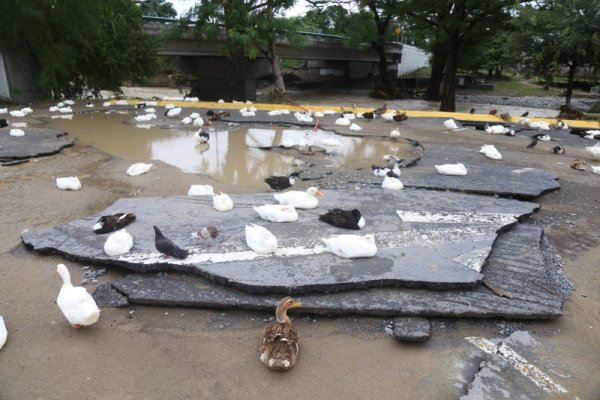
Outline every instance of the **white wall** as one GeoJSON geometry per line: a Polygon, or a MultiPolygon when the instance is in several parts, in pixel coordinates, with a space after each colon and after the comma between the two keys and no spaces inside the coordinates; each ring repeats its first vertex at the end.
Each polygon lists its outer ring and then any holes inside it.
{"type": "Polygon", "coordinates": [[[10,99],[10,91],[9,89],[7,76],[5,67],[4,58],[1,52],[0,53],[0,99],[10,99]]]}
{"type": "Polygon", "coordinates": [[[429,66],[429,60],[430,54],[422,49],[410,45],[404,44],[402,50],[402,60],[400,64],[398,64],[397,71],[397,76],[399,77],[410,73],[420,68],[429,66]]]}

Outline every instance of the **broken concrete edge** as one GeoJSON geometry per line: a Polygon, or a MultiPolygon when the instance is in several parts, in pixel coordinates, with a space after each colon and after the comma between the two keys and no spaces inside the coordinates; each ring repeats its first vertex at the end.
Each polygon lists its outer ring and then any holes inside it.
{"type": "MultiPolygon", "coordinates": [[[[299,295],[297,287],[271,287],[258,284],[252,285],[234,281],[202,270],[192,265],[177,265],[176,271],[170,263],[157,263],[149,265],[145,265],[115,259],[105,258],[85,257],[72,254],[52,248],[34,248],[22,235],[22,241],[27,249],[46,255],[58,254],[69,260],[82,263],[92,263],[99,266],[123,268],[136,273],[189,273],[223,286],[258,295],[278,294],[283,295],[299,295]]],[[[480,281],[476,280],[467,283],[463,282],[445,282],[441,283],[422,280],[404,280],[400,282],[394,279],[375,279],[370,281],[337,283],[334,288],[329,284],[307,284],[302,286],[303,294],[320,293],[324,294],[350,290],[361,290],[393,287],[400,288],[421,288],[435,291],[472,289],[478,286],[480,281]]]]}
{"type": "Polygon", "coordinates": [[[421,343],[427,341],[431,338],[431,324],[429,319],[420,317],[396,317],[392,322],[392,336],[397,340],[405,342],[421,343]]]}
{"type": "MultiPolygon", "coordinates": [[[[557,181],[553,187],[549,187],[541,190],[536,194],[532,194],[508,192],[473,189],[469,189],[467,190],[458,188],[442,187],[431,185],[427,185],[403,182],[405,188],[439,191],[447,191],[461,193],[483,195],[496,195],[500,197],[527,201],[532,200],[547,193],[561,189],[561,186],[557,181]]],[[[372,184],[376,186],[381,184],[372,184]]]]}

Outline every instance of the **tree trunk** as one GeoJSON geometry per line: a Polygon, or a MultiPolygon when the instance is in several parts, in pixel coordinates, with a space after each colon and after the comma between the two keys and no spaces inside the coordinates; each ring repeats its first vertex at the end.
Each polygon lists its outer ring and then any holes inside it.
{"type": "Polygon", "coordinates": [[[455,112],[456,70],[457,72],[457,48],[456,41],[451,38],[448,43],[448,49],[445,66],[445,73],[441,85],[441,98],[440,111],[455,112]]]}
{"type": "Polygon", "coordinates": [[[443,54],[439,54],[433,53],[431,64],[431,70],[429,84],[427,89],[423,97],[423,100],[436,101],[440,100],[440,88],[442,80],[444,76],[444,72],[445,58],[443,54]]]}
{"type": "Polygon", "coordinates": [[[230,91],[229,89],[230,100],[245,101],[247,95],[244,68],[244,53],[243,49],[235,49],[231,54],[229,59],[230,63],[230,91]]]}
{"type": "Polygon", "coordinates": [[[571,99],[572,95],[573,83],[577,65],[574,61],[569,66],[569,70],[567,88],[566,92],[565,105],[570,106],[571,99]]]}
{"type": "Polygon", "coordinates": [[[284,80],[282,74],[279,57],[273,52],[270,60],[272,68],[276,88],[280,93],[284,93],[286,90],[284,80]]]}
{"type": "Polygon", "coordinates": [[[374,42],[372,44],[373,49],[378,53],[379,59],[378,68],[379,72],[379,76],[375,84],[375,91],[378,92],[386,97],[391,97],[395,94],[394,91],[393,85],[389,77],[387,65],[387,59],[384,45],[374,42]]]}
{"type": "Polygon", "coordinates": [[[488,68],[488,72],[487,77],[488,79],[492,79],[493,77],[493,68],[489,67],[491,68],[488,68]]]}

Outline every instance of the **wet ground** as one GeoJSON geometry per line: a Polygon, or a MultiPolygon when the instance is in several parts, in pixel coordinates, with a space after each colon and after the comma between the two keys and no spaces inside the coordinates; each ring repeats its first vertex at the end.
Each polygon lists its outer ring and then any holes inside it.
{"type": "MultiPolygon", "coordinates": [[[[97,129],[92,137],[82,134],[76,144],[54,156],[35,159],[28,163],[0,169],[1,213],[0,250],[0,309],[9,331],[9,340],[0,352],[0,397],[4,400],[32,398],[59,399],[91,398],[102,399],[172,398],[321,399],[407,398],[452,399],[464,395],[480,366],[482,354],[466,337],[494,338],[507,336],[519,329],[525,330],[541,344],[541,350],[526,359],[566,389],[567,393],[548,393],[527,379],[507,398],[556,399],[594,399],[600,397],[598,348],[600,344],[600,274],[596,264],[600,256],[599,176],[568,168],[574,158],[582,158],[595,165],[581,149],[568,146],[566,155],[551,154],[552,143],[541,143],[527,150],[528,138],[483,135],[474,131],[445,132],[440,121],[410,119],[401,125],[403,137],[419,140],[427,150],[428,145],[454,145],[477,149],[484,144],[495,144],[503,154],[504,161],[516,166],[540,168],[559,174],[562,190],[539,197],[543,209],[531,219],[542,227],[565,263],[565,273],[576,286],[560,318],[549,321],[451,320],[433,319],[433,339],[424,345],[405,344],[394,341],[383,331],[389,320],[353,317],[330,318],[297,314],[294,319],[303,339],[298,365],[286,374],[273,374],[258,363],[258,343],[263,327],[272,316],[264,313],[140,306],[129,309],[104,309],[97,325],[78,332],[69,327],[54,302],[61,283],[53,272],[57,263],[66,262],[76,283],[85,276],[84,265],[56,256],[43,256],[27,251],[20,243],[20,232],[54,226],[100,211],[121,197],[164,196],[186,193],[191,184],[209,183],[229,193],[257,192],[260,179],[234,181],[235,171],[220,175],[181,172],[187,168],[160,158],[153,153],[153,141],[181,141],[186,152],[192,145],[188,130],[179,131],[138,129],[130,135],[147,135],[155,139],[121,137],[104,149],[99,138],[121,128],[120,116],[103,119],[102,114],[93,114],[95,123],[83,130],[97,129]],[[54,177],[78,174],[84,186],[77,192],[56,190],[54,177]],[[128,178],[124,172],[133,161],[152,160],[157,165],[149,174],[128,178]]],[[[215,127],[215,140],[203,154],[215,150],[214,168],[224,168],[216,145],[241,147],[245,154],[265,151],[248,147],[244,127],[215,127]]],[[[335,170],[342,174],[350,173],[352,164],[370,156],[367,152],[350,162],[341,156],[335,170]]],[[[101,282],[123,276],[125,271],[113,269],[96,279],[101,282]]],[[[287,167],[274,161],[266,170],[255,169],[253,176],[287,167]]],[[[372,126],[373,135],[388,135],[389,125],[372,126]]],[[[380,102],[347,96],[342,105],[353,102],[371,104],[380,102]]],[[[49,121],[53,124],[81,124],[78,119],[49,121]]],[[[316,157],[315,162],[331,163],[336,158],[316,157]]],[[[273,131],[273,127],[252,127],[273,131]]],[[[198,160],[188,164],[197,168],[198,160]]]]}

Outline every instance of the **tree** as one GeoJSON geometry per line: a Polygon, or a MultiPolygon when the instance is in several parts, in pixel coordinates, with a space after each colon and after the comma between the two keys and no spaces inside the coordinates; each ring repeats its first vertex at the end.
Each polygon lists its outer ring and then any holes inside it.
{"type": "Polygon", "coordinates": [[[45,97],[77,96],[89,90],[97,94],[102,89],[118,91],[123,80],[137,81],[158,72],[157,43],[142,31],[143,23],[139,8],[130,0],[108,0],[100,1],[64,0],[58,1],[32,0],[25,2],[17,0],[3,0],[0,12],[4,21],[0,25],[0,48],[7,52],[17,52],[30,55],[36,70],[39,83],[45,97]]]}
{"type": "Polygon", "coordinates": [[[252,59],[257,57],[259,53],[265,56],[270,61],[277,90],[281,93],[285,93],[285,86],[280,67],[280,62],[275,50],[275,44],[278,39],[285,38],[293,38],[294,30],[289,21],[279,16],[281,11],[293,5],[294,0],[202,0],[188,17],[195,17],[197,35],[200,41],[209,38],[214,38],[222,34],[224,29],[226,42],[223,50],[225,55],[229,58],[231,74],[233,79],[232,95],[236,98],[246,98],[243,67],[245,55],[252,59]]]}
{"type": "Polygon", "coordinates": [[[575,74],[579,67],[600,65],[600,0],[547,0],[537,2],[535,6],[527,4],[519,9],[519,20],[522,27],[521,36],[521,48],[523,53],[533,54],[530,60],[530,68],[534,72],[548,77],[558,66],[566,66],[568,70],[568,77],[565,104],[570,105],[575,74]]]}
{"type": "Polygon", "coordinates": [[[306,20],[314,19],[313,25],[318,28],[319,22],[323,24],[326,32],[347,36],[346,45],[354,47],[367,43],[377,54],[379,59],[378,66],[378,73],[375,85],[376,92],[387,97],[395,97],[396,88],[389,76],[386,49],[386,43],[396,40],[393,31],[393,27],[398,11],[398,0],[359,0],[349,1],[345,0],[331,1],[309,0],[314,9],[308,13],[306,20]],[[356,5],[357,12],[349,12],[344,6],[356,5]]]}
{"type": "Polygon", "coordinates": [[[143,14],[144,15],[160,17],[169,18],[175,18],[177,15],[177,11],[173,8],[173,4],[164,0],[143,0],[136,2],[138,3],[143,14]]]}
{"type": "MultiPolygon", "coordinates": [[[[456,74],[460,61],[460,57],[468,49],[490,39],[499,27],[503,25],[509,18],[510,6],[515,2],[512,0],[409,0],[403,3],[406,14],[436,30],[437,35],[435,41],[436,49],[433,53],[432,70],[432,78],[435,67],[438,75],[442,64],[441,59],[444,58],[443,69],[443,75],[440,85],[440,111],[455,111],[456,74]]],[[[435,92],[435,87],[430,91],[435,92]]],[[[433,82],[429,85],[437,83],[433,82]]]]}

